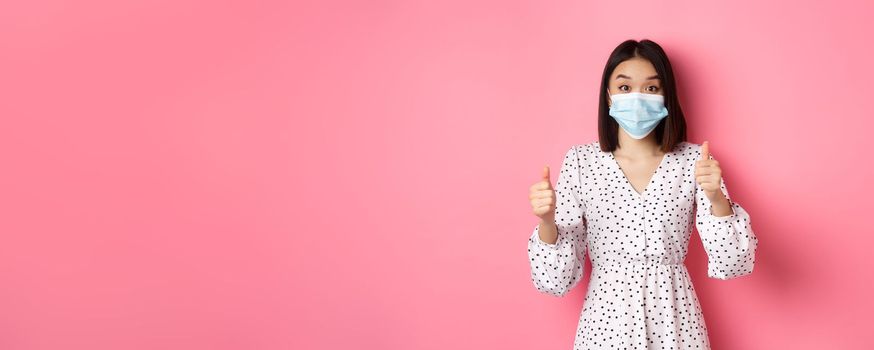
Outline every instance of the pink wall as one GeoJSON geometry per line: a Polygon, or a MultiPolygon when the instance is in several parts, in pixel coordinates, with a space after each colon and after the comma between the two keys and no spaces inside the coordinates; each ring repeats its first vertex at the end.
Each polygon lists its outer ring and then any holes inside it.
{"type": "Polygon", "coordinates": [[[558,165],[568,145],[596,139],[597,83],[609,52],[622,40],[649,38],[661,43],[674,63],[693,142],[709,140],[733,195],[750,213],[761,242],[754,274],[728,282],[707,278],[702,242],[695,235],[688,260],[716,349],[872,349],[872,196],[872,45],[874,5],[869,1],[713,2],[579,2],[365,1],[351,2],[107,1],[11,1],[0,4],[2,197],[0,219],[0,349],[570,349],[588,277],[563,300],[536,292],[530,280],[525,243],[536,221],[527,202],[528,186],[539,179],[542,164],[558,165]]]}

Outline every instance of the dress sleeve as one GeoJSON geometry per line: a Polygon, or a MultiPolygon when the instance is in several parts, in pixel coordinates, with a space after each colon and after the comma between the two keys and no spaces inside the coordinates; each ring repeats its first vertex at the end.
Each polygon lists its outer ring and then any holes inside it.
{"type": "Polygon", "coordinates": [[[576,147],[572,147],[565,155],[555,187],[556,200],[555,219],[558,236],[556,243],[550,245],[539,238],[539,224],[535,226],[533,233],[528,240],[528,254],[530,262],[531,278],[537,290],[541,292],[561,297],[576,286],[580,280],[583,272],[586,243],[586,224],[584,220],[585,205],[582,199],[582,189],[580,179],[581,165],[576,147]]]}
{"type": "Polygon", "coordinates": [[[729,201],[733,213],[726,216],[719,217],[714,215],[711,210],[711,202],[701,187],[696,182],[696,225],[708,258],[708,277],[725,280],[751,274],[753,270],[758,240],[752,228],[749,214],[737,203],[731,200],[723,178],[720,186],[723,193],[729,201]]]}

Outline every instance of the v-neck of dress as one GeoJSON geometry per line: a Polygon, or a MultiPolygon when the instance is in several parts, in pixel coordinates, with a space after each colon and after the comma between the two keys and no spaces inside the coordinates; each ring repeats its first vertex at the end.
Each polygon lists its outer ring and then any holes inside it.
{"type": "Polygon", "coordinates": [[[648,182],[641,193],[636,191],[624,172],[615,157],[613,152],[607,152],[609,155],[612,163],[615,167],[615,169],[624,180],[625,185],[630,192],[639,199],[644,199],[649,189],[655,180],[657,175],[659,175],[660,171],[664,166],[668,158],[672,152],[666,152],[663,156],[654,172],[652,173],[648,182]]]}

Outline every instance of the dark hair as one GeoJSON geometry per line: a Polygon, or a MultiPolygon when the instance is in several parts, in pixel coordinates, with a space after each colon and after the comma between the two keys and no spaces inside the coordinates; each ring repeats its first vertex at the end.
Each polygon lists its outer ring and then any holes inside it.
{"type": "Polygon", "coordinates": [[[618,45],[610,55],[604,68],[599,95],[599,116],[598,125],[601,150],[607,152],[611,152],[618,148],[618,134],[619,125],[609,114],[608,98],[609,80],[616,67],[622,62],[635,57],[643,58],[649,61],[654,67],[661,81],[661,87],[665,100],[665,106],[669,114],[659,123],[653,131],[662,151],[669,152],[679,143],[686,140],[686,124],[676,91],[676,86],[673,71],[669,59],[661,47],[656,43],[648,39],[644,39],[639,41],[627,40],[618,45]]]}

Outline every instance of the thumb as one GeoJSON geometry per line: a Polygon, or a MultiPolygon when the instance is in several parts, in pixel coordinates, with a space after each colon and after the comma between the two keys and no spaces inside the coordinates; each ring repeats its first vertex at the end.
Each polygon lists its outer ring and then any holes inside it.
{"type": "Polygon", "coordinates": [[[544,167],[542,173],[542,179],[548,183],[551,189],[552,186],[550,176],[550,170],[548,165],[544,167]]]}
{"type": "Polygon", "coordinates": [[[701,157],[702,160],[707,160],[710,158],[709,147],[709,143],[708,141],[704,141],[700,149],[701,157]]]}

